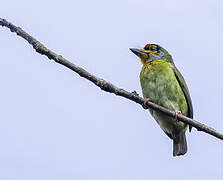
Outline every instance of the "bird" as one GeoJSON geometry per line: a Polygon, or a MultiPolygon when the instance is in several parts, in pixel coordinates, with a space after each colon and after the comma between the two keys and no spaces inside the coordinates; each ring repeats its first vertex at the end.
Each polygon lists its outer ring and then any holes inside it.
{"type": "MultiPolygon", "coordinates": [[[[146,102],[150,101],[168,109],[175,112],[175,117],[170,117],[161,112],[156,111],[152,109],[148,109],[150,113],[168,137],[173,140],[173,156],[179,156],[184,155],[187,151],[187,144],[186,137],[185,133],[188,128],[188,125],[184,123],[177,120],[177,115],[182,114],[190,118],[193,118],[193,112],[192,101],[189,92],[188,88],[184,79],[180,72],[175,65],[172,57],[167,50],[160,46],[156,44],[146,44],[144,48],[140,49],[134,48],[129,48],[133,53],[140,58],[142,64],[142,68],[140,74],[140,82],[143,96],[145,99],[144,106],[146,102]]],[[[189,131],[191,132],[192,127],[189,125],[189,131]]]]}

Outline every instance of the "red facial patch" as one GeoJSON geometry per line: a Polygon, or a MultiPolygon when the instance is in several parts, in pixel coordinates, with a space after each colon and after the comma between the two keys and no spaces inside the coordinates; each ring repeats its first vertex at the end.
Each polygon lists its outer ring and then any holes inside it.
{"type": "Polygon", "coordinates": [[[144,48],[145,50],[149,50],[152,45],[153,44],[147,44],[144,48]]]}

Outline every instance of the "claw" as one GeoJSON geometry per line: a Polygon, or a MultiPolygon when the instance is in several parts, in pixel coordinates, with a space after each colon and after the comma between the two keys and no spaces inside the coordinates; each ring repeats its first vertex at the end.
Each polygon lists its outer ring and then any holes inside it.
{"type": "Polygon", "coordinates": [[[175,111],[174,113],[174,117],[177,122],[179,122],[177,118],[178,115],[183,113],[180,112],[182,111],[175,111]]]}
{"type": "Polygon", "coordinates": [[[150,99],[148,98],[146,98],[143,103],[142,106],[144,109],[148,109],[148,106],[147,108],[146,103],[150,101],[150,99]]]}
{"type": "Polygon", "coordinates": [[[192,130],[192,126],[189,125],[189,132],[193,131],[192,130]]]}
{"type": "Polygon", "coordinates": [[[139,96],[139,94],[135,91],[132,92],[132,94],[136,95],[134,96],[139,96]]]}

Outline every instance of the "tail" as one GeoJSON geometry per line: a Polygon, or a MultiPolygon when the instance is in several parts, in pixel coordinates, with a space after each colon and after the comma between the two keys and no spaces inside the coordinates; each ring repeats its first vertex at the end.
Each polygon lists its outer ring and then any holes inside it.
{"type": "Polygon", "coordinates": [[[173,138],[173,156],[177,156],[184,155],[187,151],[187,145],[185,133],[184,131],[183,133],[181,133],[175,138],[173,138]]]}

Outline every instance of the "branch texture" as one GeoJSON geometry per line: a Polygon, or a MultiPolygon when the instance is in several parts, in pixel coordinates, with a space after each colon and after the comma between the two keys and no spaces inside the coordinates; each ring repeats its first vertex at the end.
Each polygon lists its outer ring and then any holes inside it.
{"type": "MultiPolygon", "coordinates": [[[[75,65],[64,58],[60,55],[59,55],[48,49],[42,44],[34,38],[20,28],[7,21],[4,19],[0,18],[0,24],[1,26],[9,28],[11,32],[14,32],[19,36],[25,39],[30,44],[31,44],[36,51],[37,52],[48,57],[51,61],[51,59],[55,61],[55,62],[65,66],[73,71],[77,73],[82,77],[86,78],[104,91],[116,94],[116,95],[121,96],[128,99],[133,101],[138,104],[143,105],[144,101],[144,99],[136,94],[132,92],[132,93],[125,90],[117,87],[109,82],[108,82],[103,79],[99,78],[88,72],[82,68],[75,65]]],[[[223,134],[222,134],[218,132],[214,129],[206,125],[194,120],[180,114],[177,117],[178,120],[185,123],[190,125],[195,128],[199,131],[202,131],[211,135],[215,137],[223,140],[223,134]]],[[[145,106],[154,110],[157,111],[161,112],[171,117],[175,117],[175,113],[163,107],[158,105],[151,102],[147,102],[145,106]]]]}

